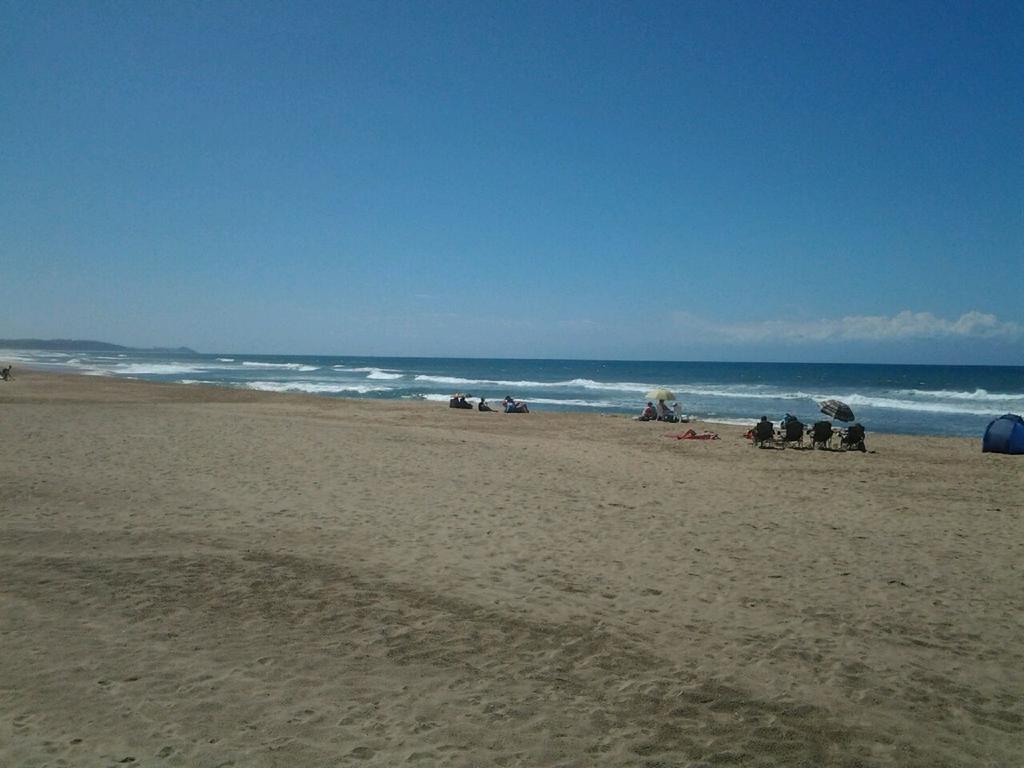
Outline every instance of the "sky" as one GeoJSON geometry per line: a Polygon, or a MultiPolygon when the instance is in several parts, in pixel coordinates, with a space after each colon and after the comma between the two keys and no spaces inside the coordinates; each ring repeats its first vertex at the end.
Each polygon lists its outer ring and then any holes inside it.
{"type": "Polygon", "coordinates": [[[1024,4],[1017,2],[635,2],[47,2],[0,1],[0,337],[88,338],[138,346],[188,346],[208,352],[559,358],[1024,364],[1024,4]]]}

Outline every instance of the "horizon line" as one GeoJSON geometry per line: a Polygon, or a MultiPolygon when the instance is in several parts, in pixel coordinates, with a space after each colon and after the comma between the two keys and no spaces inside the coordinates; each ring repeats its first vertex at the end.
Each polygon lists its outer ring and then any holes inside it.
{"type": "MultiPolygon", "coordinates": [[[[20,339],[0,339],[0,350],[5,342],[30,342],[35,341],[51,343],[70,342],[81,344],[93,343],[119,347],[127,351],[157,354],[185,350],[197,355],[222,356],[286,357],[365,358],[396,360],[432,359],[437,360],[490,360],[520,362],[630,363],[679,364],[729,364],[877,366],[984,368],[1024,368],[1024,364],[976,363],[844,362],[826,360],[812,361],[749,359],[744,360],[706,359],[593,358],[581,357],[508,357],[477,355],[411,355],[343,353],[293,353],[238,351],[200,351],[188,345],[160,345],[141,347],[125,345],[91,339],[45,339],[28,337],[20,339]]],[[[38,348],[24,347],[21,351],[69,351],[88,352],[88,348],[38,348]]]]}

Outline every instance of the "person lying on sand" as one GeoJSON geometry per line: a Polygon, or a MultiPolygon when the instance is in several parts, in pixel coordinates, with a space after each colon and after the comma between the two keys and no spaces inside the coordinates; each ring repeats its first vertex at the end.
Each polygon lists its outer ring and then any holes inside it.
{"type": "Polygon", "coordinates": [[[685,432],[676,434],[669,434],[668,437],[672,437],[678,440],[720,440],[720,434],[706,430],[700,433],[691,428],[685,432]]]}

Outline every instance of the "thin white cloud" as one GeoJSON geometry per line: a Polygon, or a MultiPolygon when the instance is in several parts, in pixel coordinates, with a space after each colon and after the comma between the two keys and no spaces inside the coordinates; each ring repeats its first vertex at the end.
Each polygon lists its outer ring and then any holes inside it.
{"type": "Polygon", "coordinates": [[[1024,332],[1024,328],[1016,322],[999,320],[995,315],[974,310],[966,313],[955,319],[940,318],[929,312],[915,312],[904,310],[892,316],[872,315],[858,315],[809,321],[773,320],[742,323],[717,323],[700,319],[686,313],[676,313],[673,318],[680,327],[725,341],[742,342],[773,342],[794,343],[836,341],[871,341],[878,342],[929,339],[993,339],[1011,341],[1020,338],[1024,332]]]}

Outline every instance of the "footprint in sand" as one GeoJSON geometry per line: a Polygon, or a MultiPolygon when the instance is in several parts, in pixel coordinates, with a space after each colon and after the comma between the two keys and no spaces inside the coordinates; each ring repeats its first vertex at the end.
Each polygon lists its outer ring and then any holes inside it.
{"type": "Polygon", "coordinates": [[[417,721],[417,723],[412,732],[416,734],[436,729],[440,725],[433,721],[417,721]]]}

